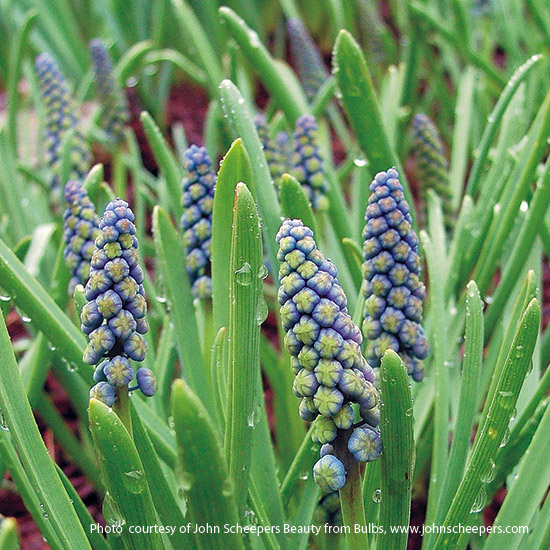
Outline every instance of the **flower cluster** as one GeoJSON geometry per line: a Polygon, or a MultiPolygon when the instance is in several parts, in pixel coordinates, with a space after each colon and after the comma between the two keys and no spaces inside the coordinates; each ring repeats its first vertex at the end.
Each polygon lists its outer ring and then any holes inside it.
{"type": "Polygon", "coordinates": [[[279,274],[280,284],[278,297],[283,328],[286,333],[284,340],[292,359],[292,366],[295,376],[293,391],[301,400],[299,411],[303,420],[312,421],[317,419],[313,439],[322,445],[321,458],[314,467],[314,478],[324,492],[338,491],[345,483],[345,463],[352,458],[362,462],[372,461],[378,457],[381,451],[380,437],[374,427],[378,425],[377,412],[378,394],[373,384],[375,375],[361,353],[362,335],[347,312],[347,299],[338,281],[336,266],[318,250],[311,230],[300,220],[286,219],[276,236],[279,247],[278,258],[281,262],[279,274]],[[330,445],[340,433],[346,456],[342,456],[341,447],[337,448],[330,445]],[[351,404],[358,404],[359,422],[355,424],[356,412],[351,404]]]}
{"type": "Polygon", "coordinates": [[[418,176],[422,186],[424,196],[428,189],[433,189],[441,199],[447,229],[451,229],[454,225],[452,204],[451,203],[452,196],[449,182],[448,169],[448,163],[446,159],[443,144],[437,128],[430,118],[423,114],[417,114],[413,121],[413,148],[417,161],[418,176]]]}
{"type": "Polygon", "coordinates": [[[94,206],[80,182],[71,179],[66,185],[64,195],[66,206],[63,217],[64,223],[64,241],[65,245],[64,254],[65,262],[72,276],[69,285],[69,294],[72,295],[77,284],[86,285],[90,271],[90,262],[95,246],[95,241],[99,234],[99,220],[94,206]]]}
{"type": "Polygon", "coordinates": [[[184,164],[185,176],[183,180],[183,205],[185,209],[182,219],[184,245],[185,249],[187,270],[190,277],[194,296],[199,299],[210,298],[212,291],[210,274],[212,215],[216,176],[212,168],[212,162],[205,147],[191,146],[184,152],[184,164]]]}
{"type": "Polygon", "coordinates": [[[378,173],[370,186],[371,193],[366,211],[366,223],[363,233],[364,244],[363,251],[364,256],[363,271],[364,278],[363,291],[365,298],[365,318],[363,324],[363,334],[368,341],[366,347],[366,356],[372,367],[379,367],[381,359],[387,349],[392,349],[399,353],[412,377],[419,382],[424,376],[423,360],[430,350],[421,325],[423,310],[422,302],[425,296],[425,287],[419,278],[420,268],[417,237],[413,229],[409,206],[405,199],[398,173],[394,168],[385,172],[378,173]]]}
{"type": "Polygon", "coordinates": [[[254,117],[254,123],[263,148],[267,164],[272,178],[277,190],[280,186],[282,174],[288,171],[289,161],[291,154],[291,142],[289,134],[283,131],[278,133],[274,140],[270,135],[268,124],[264,114],[259,114],[254,117]]]}
{"type": "Polygon", "coordinates": [[[91,390],[90,395],[112,406],[116,397],[116,390],[132,391],[139,388],[145,396],[152,396],[156,391],[156,380],[151,370],[143,367],[136,372],[136,387],[128,387],[135,375],[129,360],[141,362],[145,359],[147,344],[143,336],[149,328],[146,318],[147,305],[142,284],[145,275],[139,265],[138,244],[135,234],[134,215],[125,200],[115,199],[108,204],[99,225],[101,232],[96,240],[96,248],[92,254],[90,276],[85,288],[85,296],[88,301],[82,309],[81,318],[81,329],[90,338],[83,357],[85,364],[95,365],[101,361],[94,373],[94,379],[97,383],[91,390]]]}
{"type": "Polygon", "coordinates": [[[52,174],[50,181],[51,188],[57,192],[60,187],[61,156],[64,139],[70,131],[74,129],[70,146],[71,150],[71,170],[70,179],[82,179],[88,170],[91,158],[85,138],[78,126],[77,114],[67,81],[60,71],[56,62],[48,53],[42,53],[36,58],[35,65],[40,85],[40,92],[46,115],[45,142],[45,155],[52,174]]]}
{"type": "Polygon", "coordinates": [[[287,24],[291,53],[299,76],[309,101],[313,98],[319,89],[325,82],[328,78],[328,72],[319,52],[315,44],[309,35],[301,20],[294,18],[290,18],[287,24]]]}
{"type": "Polygon", "coordinates": [[[130,118],[126,98],[114,75],[113,64],[107,49],[102,40],[98,39],[93,39],[89,44],[94,70],[96,87],[102,107],[102,116],[103,128],[109,140],[118,143],[122,141],[124,137],[124,127],[130,118]]]}
{"type": "Polygon", "coordinates": [[[314,116],[309,114],[304,114],[297,119],[294,135],[293,173],[298,181],[302,184],[306,191],[314,209],[319,210],[325,210],[328,206],[328,200],[326,196],[327,190],[327,184],[324,175],[324,163],[320,152],[320,148],[318,142],[318,127],[314,116]]]}

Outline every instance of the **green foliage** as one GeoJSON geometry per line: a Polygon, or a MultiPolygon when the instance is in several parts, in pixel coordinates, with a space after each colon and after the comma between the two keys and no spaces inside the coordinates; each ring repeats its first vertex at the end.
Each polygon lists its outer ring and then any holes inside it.
{"type": "MultiPolygon", "coordinates": [[[[297,0],[157,0],[0,0],[0,85],[6,96],[0,119],[0,474],[8,473],[1,490],[17,492],[48,545],[55,549],[94,549],[405,550],[415,535],[405,532],[411,519],[449,529],[422,536],[422,550],[520,548],[546,549],[550,546],[549,390],[550,331],[547,327],[547,259],[550,255],[550,94],[550,20],[543,0],[488,2],[389,1],[383,14],[373,1],[322,0],[314,4],[297,0]],[[423,329],[430,347],[424,380],[415,383],[406,375],[403,352],[388,351],[381,359],[375,384],[380,395],[380,419],[371,408],[346,407],[349,420],[367,413],[383,444],[380,458],[364,466],[349,457],[347,436],[338,435],[331,450],[312,441],[333,421],[328,416],[308,424],[301,420],[293,390],[298,355],[285,350],[293,338],[281,328],[293,306],[280,313],[278,301],[294,288],[277,280],[281,260],[275,238],[284,218],[299,219],[313,230],[319,253],[333,261],[341,290],[333,290],[357,326],[370,314],[361,349],[366,353],[377,339],[375,312],[393,309],[394,297],[365,305],[362,234],[373,178],[396,167],[420,242],[419,260],[406,259],[426,288],[423,329]],[[94,152],[96,164],[79,180],[99,213],[119,194],[135,211],[135,237],[144,270],[141,289],[148,302],[145,367],[158,377],[158,393],[144,400],[133,380],[111,408],[88,396],[94,371],[82,361],[87,339],[79,326],[86,291],[79,285],[67,292],[71,275],[62,258],[65,239],[75,237],[75,248],[83,251],[93,241],[85,226],[63,227],[61,205],[48,186],[54,176],[64,188],[75,161],[71,128],[48,128],[33,59],[45,51],[68,79],[60,97],[75,98],[74,111],[84,115],[82,142],[94,152]],[[204,274],[212,279],[212,298],[193,299],[181,226],[183,153],[195,141],[209,147],[216,176],[211,232],[198,234],[197,241],[212,253],[204,274]],[[277,170],[275,185],[254,119],[264,117],[271,136],[293,134],[297,120],[317,120],[315,145],[302,139],[304,171],[322,181],[328,209],[311,205],[305,178],[277,170]],[[92,39],[102,39],[114,63],[108,87],[127,91],[132,120],[108,142],[88,46],[92,39]],[[327,499],[312,478],[319,453],[343,460],[347,484],[327,499]],[[102,505],[102,518],[92,514],[56,461],[58,448],[94,489],[102,505]],[[453,526],[482,527],[481,514],[498,494],[503,499],[493,524],[500,529],[527,525],[531,531],[458,535],[453,526]],[[315,43],[302,40],[323,79],[310,86],[299,47],[289,48],[287,20],[315,43]],[[414,115],[424,112],[436,126],[422,129],[422,152],[415,156],[411,128],[414,115]],[[52,375],[63,390],[76,417],[69,423],[49,391],[52,375]],[[348,533],[311,533],[302,528],[340,517],[348,533]],[[175,531],[138,534],[130,527],[175,526],[175,531]],[[100,519],[121,530],[120,537],[95,530],[100,519]],[[53,434],[56,453],[48,452],[38,425],[53,434]],[[44,162],[53,135],[56,155],[55,171],[44,162]],[[195,526],[208,524],[220,532],[194,534],[195,526]],[[357,523],[382,528],[378,533],[354,530],[357,523]],[[204,127],[197,137],[195,121],[202,119],[205,102],[204,127]]],[[[373,253],[383,270],[391,242],[396,205],[380,196],[368,216],[387,248],[373,253]]],[[[0,550],[23,548],[14,519],[0,517],[0,550]]],[[[307,239],[290,256],[306,289],[309,265],[301,265],[307,239]]],[[[300,365],[302,384],[294,392],[310,391],[318,374],[300,365]]],[[[326,393],[337,395],[339,365],[332,364],[326,393]]],[[[303,300],[294,323],[316,317],[303,300]]],[[[325,345],[318,348],[325,364],[341,356],[325,345]]],[[[106,228],[111,249],[119,245],[116,226],[106,228]]],[[[189,185],[193,205],[200,205],[202,190],[189,185]]],[[[416,245],[404,225],[403,237],[416,245]]]]}

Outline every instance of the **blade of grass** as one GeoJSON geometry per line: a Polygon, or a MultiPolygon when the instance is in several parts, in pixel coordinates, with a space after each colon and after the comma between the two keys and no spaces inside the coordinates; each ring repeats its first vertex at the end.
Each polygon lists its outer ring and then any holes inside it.
{"type": "Polygon", "coordinates": [[[477,409],[483,351],[483,305],[475,282],[471,281],[467,286],[466,305],[466,327],[464,339],[465,343],[459,404],[449,457],[448,466],[446,470],[440,498],[435,517],[435,525],[441,524],[449,508],[453,495],[455,495],[463,475],[468,453],[469,445],[477,409]]]}
{"type": "Polygon", "coordinates": [[[187,500],[189,518],[197,524],[219,526],[222,532],[195,538],[196,548],[207,550],[225,550],[229,548],[237,550],[244,550],[242,535],[235,533],[223,533],[223,524],[234,525],[239,522],[235,494],[235,488],[233,482],[226,469],[220,444],[220,436],[213,425],[204,406],[183,380],[176,380],[173,385],[172,400],[174,427],[178,444],[178,452],[182,470],[181,481],[187,500]]]}
{"type": "Polygon", "coordinates": [[[381,495],[379,525],[384,529],[384,533],[378,537],[377,550],[406,550],[408,535],[406,531],[391,533],[390,526],[401,526],[405,528],[409,525],[415,450],[414,437],[414,421],[410,385],[405,366],[397,354],[391,350],[386,352],[381,362],[380,378],[381,400],[380,420],[383,451],[381,458],[381,495]]]}
{"type": "Polygon", "coordinates": [[[333,72],[336,76],[339,88],[342,95],[342,102],[350,124],[361,147],[369,162],[369,168],[373,174],[383,171],[395,166],[399,172],[407,201],[411,207],[413,219],[417,219],[414,213],[414,204],[407,180],[398,157],[391,146],[391,142],[384,126],[382,116],[372,80],[364,57],[358,44],[349,32],[342,30],[338,35],[334,49],[333,60],[333,72]]]}
{"type": "Polygon", "coordinates": [[[161,535],[153,531],[145,537],[139,533],[133,532],[128,528],[143,525],[155,525],[156,515],[146,475],[137,450],[128,431],[120,419],[112,409],[96,399],[91,399],[89,410],[90,429],[106,487],[120,515],[118,519],[122,528],[121,536],[125,547],[135,550],[163,550],[161,535]]]}
{"type": "Polygon", "coordinates": [[[519,525],[529,525],[533,516],[537,511],[550,483],[550,462],[547,458],[550,452],[550,439],[548,435],[550,428],[550,409],[548,406],[530,445],[523,458],[513,484],[509,489],[506,497],[493,525],[497,529],[490,534],[484,545],[484,550],[497,550],[505,546],[507,550],[514,550],[519,547],[521,541],[522,533],[496,533],[499,527],[504,528],[519,525]]]}
{"type": "Polygon", "coordinates": [[[232,36],[239,46],[266,88],[285,114],[289,124],[293,126],[297,118],[309,110],[304,94],[294,86],[290,89],[267,49],[261,42],[257,33],[248,27],[242,18],[229,8],[224,6],[220,8],[219,12],[222,22],[226,24],[232,36]]]}
{"type": "MultiPolygon", "coordinates": [[[[496,391],[484,412],[466,471],[442,526],[450,526],[467,523],[477,497],[484,488],[484,480],[492,467],[492,463],[507,429],[517,399],[528,370],[538,334],[540,319],[540,306],[534,298],[525,309],[510,347],[502,373],[498,380],[496,391]]],[[[434,546],[436,550],[451,547],[458,542],[459,533],[446,532],[439,535],[434,546]]]]}
{"type": "Polygon", "coordinates": [[[42,510],[49,520],[62,548],[91,548],[81,524],[59,479],[53,463],[43,442],[36,424],[21,381],[10,339],[3,318],[0,313],[0,355],[3,359],[0,374],[0,407],[11,436],[34,492],[39,500],[42,510]]]}
{"type": "MultiPolygon", "coordinates": [[[[229,119],[232,128],[235,134],[241,138],[250,160],[253,178],[253,185],[250,189],[258,205],[259,212],[264,224],[265,240],[264,244],[271,269],[275,270],[278,264],[275,238],[280,225],[280,212],[276,194],[267,165],[261,144],[254,126],[251,115],[237,87],[230,80],[225,80],[220,84],[221,103],[225,114],[229,119]]],[[[277,279],[275,271],[273,279],[277,279]]]]}
{"type": "Polygon", "coordinates": [[[229,326],[229,303],[230,271],[231,229],[233,218],[233,203],[236,185],[241,181],[251,188],[253,183],[250,159],[241,139],[235,140],[221,162],[216,183],[216,189],[214,197],[212,221],[212,284],[214,323],[214,330],[229,326]]]}
{"type": "Polygon", "coordinates": [[[260,312],[263,299],[261,292],[263,277],[262,271],[263,261],[259,219],[253,198],[245,184],[241,183],[236,186],[230,264],[229,314],[228,397],[225,437],[225,454],[230,474],[235,484],[237,505],[240,515],[244,513],[248,490],[248,480],[252,447],[252,430],[254,429],[257,404],[257,381],[260,375],[259,360],[259,348],[260,326],[264,319],[260,312]]]}
{"type": "Polygon", "coordinates": [[[186,269],[181,240],[167,213],[158,206],[153,210],[153,235],[161,272],[170,306],[170,313],[176,329],[176,345],[183,369],[184,376],[206,405],[210,407],[213,403],[211,393],[211,387],[204,381],[209,379],[209,373],[204,372],[200,342],[192,296],[191,287],[186,269]]]}

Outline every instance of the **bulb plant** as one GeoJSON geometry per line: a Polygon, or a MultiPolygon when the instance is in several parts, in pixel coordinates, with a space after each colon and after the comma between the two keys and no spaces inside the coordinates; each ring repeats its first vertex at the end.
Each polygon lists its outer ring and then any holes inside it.
{"type": "MultiPolygon", "coordinates": [[[[304,18],[301,3],[252,0],[236,8],[180,0],[159,4],[136,0],[124,11],[92,1],[89,7],[109,23],[97,26],[78,1],[53,11],[41,1],[26,14],[0,7],[7,45],[1,46],[0,81],[7,91],[6,114],[0,123],[0,450],[1,491],[21,500],[49,548],[117,550],[183,549],[336,550],[548,548],[550,544],[549,389],[550,332],[545,319],[550,193],[548,59],[538,54],[548,49],[548,29],[538,2],[509,2],[510,17],[502,18],[497,7],[445,6],[433,0],[379,12],[373,3],[331,1],[330,32],[319,32],[324,7],[304,18]],[[164,110],[166,98],[191,104],[195,91],[208,106],[200,136],[172,120],[177,109],[164,110]],[[89,507],[73,487],[75,469],[83,475],[99,506],[89,507]],[[61,388],[67,405],[60,409],[51,388],[61,388]],[[42,131],[31,131],[36,109],[42,131]],[[140,105],[146,109],[138,120],[129,117],[140,105]]],[[[26,547],[25,532],[9,517],[0,520],[0,550],[26,547]]],[[[4,503],[0,497],[0,515],[16,515],[4,503]]]]}

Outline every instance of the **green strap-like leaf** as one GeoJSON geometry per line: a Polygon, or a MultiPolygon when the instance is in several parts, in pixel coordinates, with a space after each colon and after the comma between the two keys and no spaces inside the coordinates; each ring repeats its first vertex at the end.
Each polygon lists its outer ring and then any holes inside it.
{"type": "Polygon", "coordinates": [[[8,333],[3,318],[0,313],[0,355],[2,359],[0,369],[0,409],[28,478],[41,505],[43,513],[47,516],[59,540],[60,548],[67,550],[74,548],[85,549],[90,548],[87,538],[56,471],[55,467],[42,440],[23,387],[8,333]]]}
{"type": "MultiPolygon", "coordinates": [[[[467,523],[472,510],[478,510],[480,494],[485,492],[484,481],[488,479],[493,466],[493,461],[508,427],[520,391],[529,368],[539,329],[540,317],[540,306],[534,298],[525,309],[508,352],[505,365],[499,378],[495,392],[482,419],[468,466],[443,524],[446,527],[467,523]]],[[[444,532],[438,536],[434,548],[438,550],[456,546],[460,533],[444,532]]]]}
{"type": "Polygon", "coordinates": [[[408,526],[409,524],[414,463],[414,421],[410,385],[404,364],[395,352],[387,351],[382,360],[380,376],[381,398],[381,432],[383,452],[381,456],[381,497],[379,525],[385,529],[385,533],[378,538],[377,550],[402,550],[407,548],[407,531],[390,533],[390,526],[408,526]]]}
{"type": "Polygon", "coordinates": [[[178,445],[181,468],[181,483],[186,496],[189,517],[192,522],[203,525],[219,526],[220,532],[196,536],[194,547],[203,550],[244,550],[242,535],[233,533],[223,533],[223,524],[234,525],[238,522],[234,483],[228,473],[223,459],[219,433],[215,429],[204,406],[183,380],[176,380],[173,386],[172,399],[174,426],[178,445]]]}
{"type": "Polygon", "coordinates": [[[158,257],[160,270],[170,304],[170,313],[176,329],[176,344],[183,368],[183,372],[189,383],[208,407],[212,404],[210,384],[205,383],[209,378],[209,373],[204,372],[200,342],[189,279],[186,269],[181,239],[174,227],[168,214],[157,205],[153,212],[153,236],[158,257]]]}
{"type": "Polygon", "coordinates": [[[160,534],[154,532],[145,536],[131,531],[130,527],[141,526],[152,526],[156,524],[156,516],[149,487],[142,463],[132,439],[121,420],[113,410],[98,400],[91,399],[89,410],[90,427],[96,452],[98,456],[106,487],[120,515],[119,519],[122,529],[122,537],[125,547],[132,550],[162,550],[163,546],[160,534]]]}
{"type": "Polygon", "coordinates": [[[334,50],[334,69],[342,97],[342,102],[348,118],[358,141],[369,162],[369,167],[372,174],[382,171],[386,171],[394,166],[398,169],[408,203],[413,211],[414,220],[414,205],[406,177],[398,157],[392,148],[385,128],[371,77],[364,57],[358,44],[348,31],[341,30],[337,38],[334,50]]]}
{"type": "MultiPolygon", "coordinates": [[[[229,80],[224,80],[220,86],[221,101],[224,112],[228,118],[235,135],[241,138],[249,156],[250,160],[254,183],[250,190],[258,204],[258,208],[264,224],[265,246],[272,270],[278,265],[275,237],[280,225],[280,210],[276,194],[265,158],[262,147],[249,111],[238,88],[229,80]]],[[[276,280],[276,272],[273,276],[276,280]]]]}
{"type": "Polygon", "coordinates": [[[181,182],[182,184],[182,171],[175,158],[167,142],[163,136],[159,128],[149,113],[143,111],[140,118],[148,140],[160,170],[166,181],[167,186],[172,201],[171,205],[174,213],[179,217],[182,213],[181,199],[182,193],[181,182]]]}
{"type": "Polygon", "coordinates": [[[231,34],[241,49],[253,68],[259,75],[264,85],[281,108],[291,126],[293,126],[297,118],[309,110],[304,94],[295,86],[289,87],[280,70],[266,48],[261,42],[257,33],[248,27],[244,21],[232,10],[224,5],[219,11],[221,19],[228,27],[231,34]]]}
{"type": "Polygon", "coordinates": [[[85,337],[45,290],[25,269],[23,265],[4,242],[0,239],[0,275],[1,285],[18,307],[28,315],[34,327],[44,333],[48,339],[58,350],[61,355],[76,366],[82,366],[81,371],[89,372],[91,377],[91,368],[83,365],[82,358],[86,343],[85,337]]]}
{"type": "Polygon", "coordinates": [[[263,397],[257,395],[257,384],[260,374],[259,352],[260,326],[265,317],[263,308],[267,307],[261,294],[264,273],[260,225],[255,203],[245,184],[239,183],[236,188],[230,263],[229,319],[228,392],[225,439],[225,454],[230,473],[235,485],[238,508],[242,514],[246,505],[252,443],[252,431],[257,421],[257,409],[256,400],[263,397]]]}
{"type": "Polygon", "coordinates": [[[230,271],[229,266],[231,246],[231,230],[233,218],[233,206],[236,184],[242,182],[251,188],[253,183],[250,159],[241,139],[240,138],[234,141],[221,163],[216,182],[216,188],[214,197],[212,221],[212,283],[214,326],[216,331],[223,327],[229,327],[229,299],[230,271]]]}
{"type": "Polygon", "coordinates": [[[300,219],[309,227],[313,230],[315,235],[320,235],[317,231],[316,225],[311,205],[303,188],[294,176],[287,174],[283,174],[281,184],[281,205],[283,213],[286,218],[293,218],[300,219]]]}

